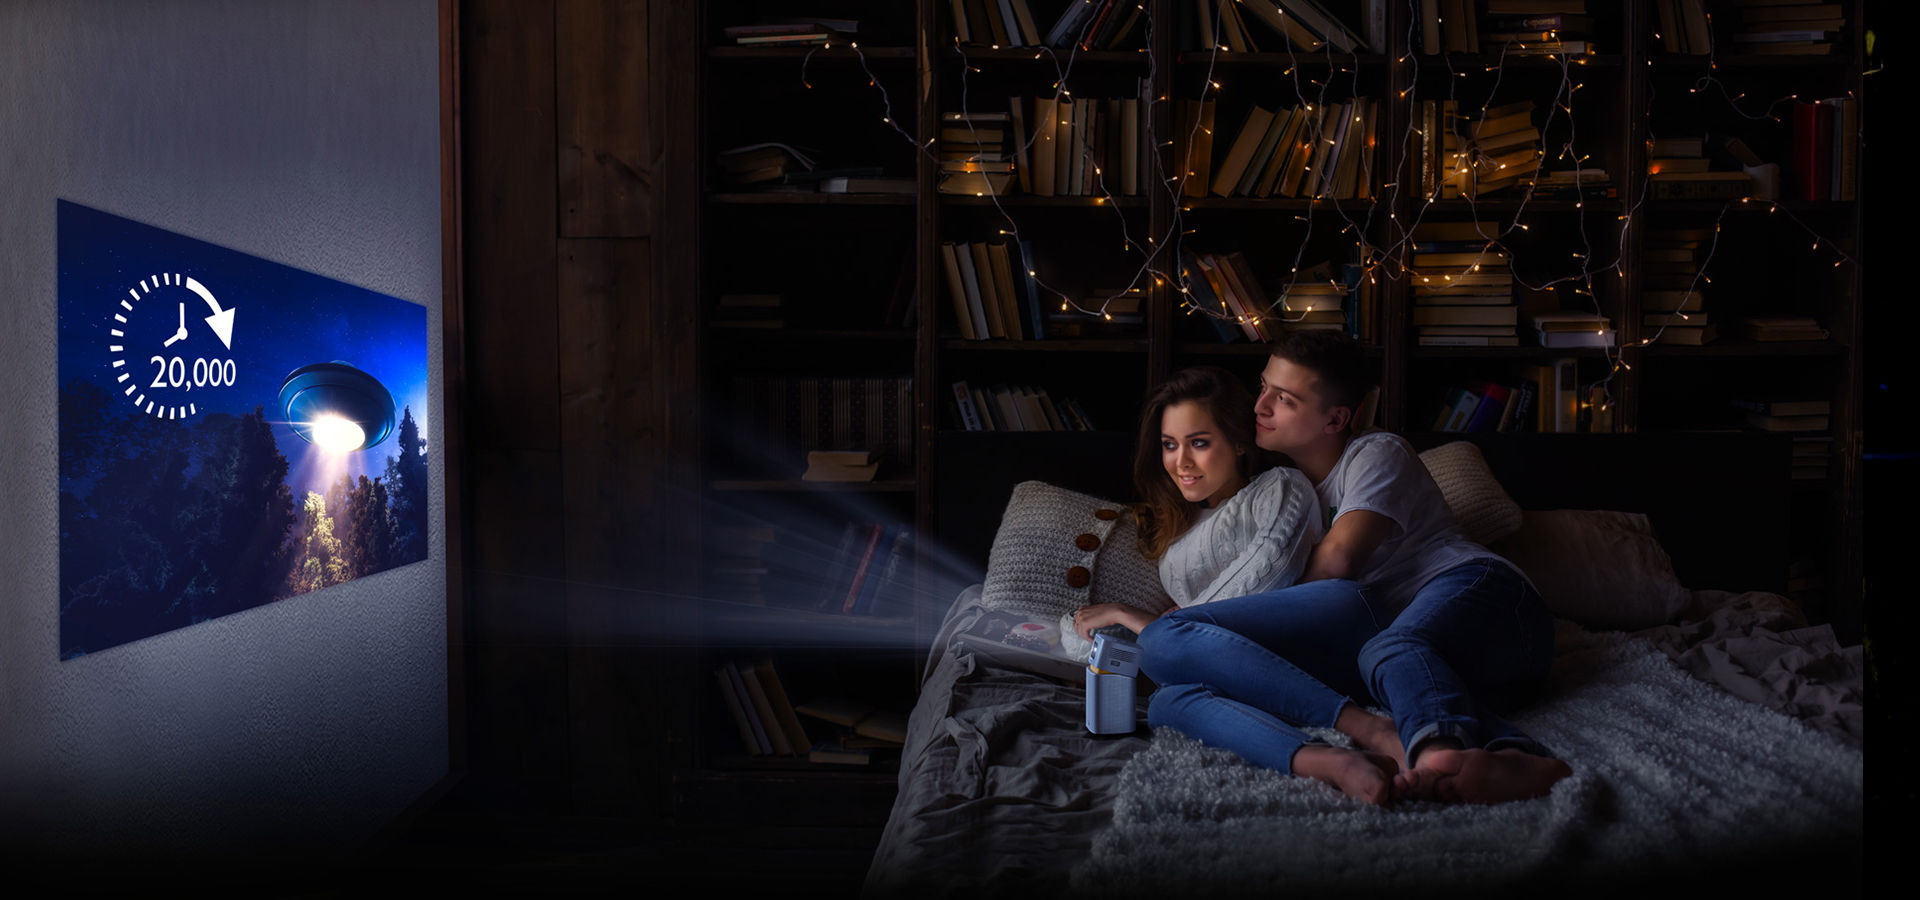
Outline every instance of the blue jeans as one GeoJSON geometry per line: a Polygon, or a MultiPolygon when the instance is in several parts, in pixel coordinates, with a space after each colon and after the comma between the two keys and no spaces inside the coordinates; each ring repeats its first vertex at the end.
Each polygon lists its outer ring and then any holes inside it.
{"type": "Polygon", "coordinates": [[[1372,701],[1354,663],[1362,647],[1379,633],[1381,625],[1359,584],[1346,580],[1320,580],[1279,590],[1180,609],[1159,618],[1141,631],[1142,669],[1158,685],[1149,702],[1149,725],[1171,727],[1210,746],[1231,750],[1250,762],[1291,773],[1291,759],[1300,746],[1315,739],[1297,726],[1332,727],[1341,709],[1355,698],[1372,701]]]}
{"type": "Polygon", "coordinates": [[[1390,709],[1411,767],[1420,743],[1431,738],[1453,738],[1467,748],[1499,749],[1507,746],[1545,757],[1552,753],[1496,714],[1487,704],[1515,703],[1543,686],[1552,663],[1553,622],[1540,597],[1514,568],[1498,560],[1480,559],[1457,566],[1431,579],[1385,629],[1364,644],[1357,661],[1372,693],[1390,709]]]}

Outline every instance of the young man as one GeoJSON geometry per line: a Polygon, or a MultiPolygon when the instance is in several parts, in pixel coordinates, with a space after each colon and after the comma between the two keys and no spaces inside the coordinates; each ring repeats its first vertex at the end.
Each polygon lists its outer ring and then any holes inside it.
{"type": "Polygon", "coordinates": [[[1289,456],[1315,488],[1325,508],[1327,534],[1312,552],[1302,583],[1326,579],[1351,579],[1386,627],[1360,651],[1360,675],[1392,713],[1391,721],[1377,717],[1365,747],[1395,755],[1402,771],[1395,778],[1395,793],[1437,800],[1491,803],[1542,796],[1572,769],[1482,704],[1516,699],[1546,679],[1552,656],[1552,622],[1533,586],[1512,564],[1459,534],[1435,482],[1408,442],[1389,432],[1352,433],[1352,418],[1371,382],[1366,354],[1356,341],[1335,331],[1291,332],[1273,344],[1255,405],[1257,445],[1289,456]]]}

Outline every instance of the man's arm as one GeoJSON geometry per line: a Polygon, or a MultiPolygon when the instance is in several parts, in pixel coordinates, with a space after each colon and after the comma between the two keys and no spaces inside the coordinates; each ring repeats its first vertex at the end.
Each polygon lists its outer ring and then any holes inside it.
{"type": "Polygon", "coordinates": [[[1335,578],[1356,579],[1374,552],[1398,527],[1393,519],[1371,510],[1353,510],[1339,516],[1320,543],[1313,550],[1301,582],[1335,578]]]}

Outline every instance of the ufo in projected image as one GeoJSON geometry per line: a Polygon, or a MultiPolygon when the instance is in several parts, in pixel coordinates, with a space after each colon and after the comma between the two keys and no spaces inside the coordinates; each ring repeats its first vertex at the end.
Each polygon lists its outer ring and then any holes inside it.
{"type": "Polygon", "coordinates": [[[331,453],[344,453],[375,446],[391,435],[395,422],[395,403],[388,389],[371,375],[341,360],[304,366],[289,373],[279,391],[279,405],[293,431],[303,439],[331,453]]]}

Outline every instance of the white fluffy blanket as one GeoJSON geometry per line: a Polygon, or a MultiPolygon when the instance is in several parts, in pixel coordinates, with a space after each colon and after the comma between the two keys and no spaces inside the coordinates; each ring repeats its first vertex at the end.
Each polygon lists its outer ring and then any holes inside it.
{"type": "Polygon", "coordinates": [[[1254,891],[1358,893],[1400,887],[1472,889],[1572,883],[1629,872],[1682,871],[1703,861],[1822,843],[1859,846],[1863,829],[1863,750],[1688,676],[1652,644],[1622,634],[1585,634],[1560,647],[1554,668],[1555,698],[1512,719],[1575,769],[1547,798],[1488,807],[1410,802],[1387,808],[1367,807],[1314,780],[1275,774],[1164,728],[1126,764],[1119,779],[1113,821],[1072,876],[1075,893],[1180,896],[1238,887],[1254,891]]]}

